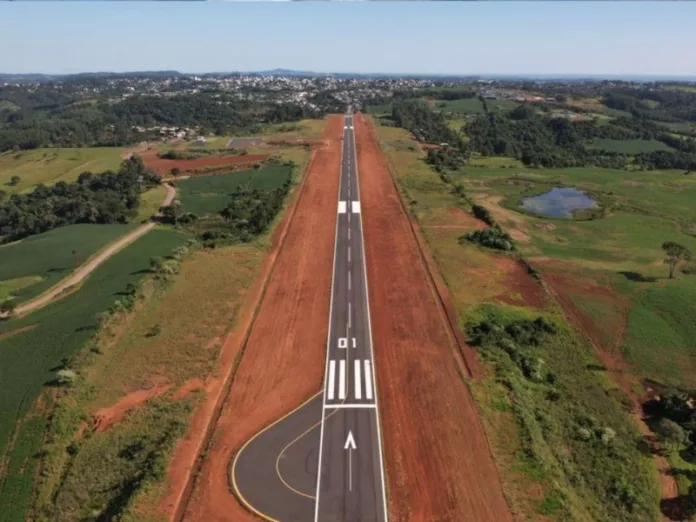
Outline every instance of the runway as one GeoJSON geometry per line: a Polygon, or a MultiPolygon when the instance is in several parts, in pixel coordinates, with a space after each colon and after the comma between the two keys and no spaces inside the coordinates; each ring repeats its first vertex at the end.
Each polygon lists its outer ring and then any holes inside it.
{"type": "Polygon", "coordinates": [[[350,113],[345,116],[339,190],[336,207],[336,231],[328,339],[323,392],[252,438],[238,453],[232,463],[231,476],[234,493],[249,510],[267,520],[278,522],[387,522],[387,512],[381,440],[365,262],[353,119],[350,113]]]}

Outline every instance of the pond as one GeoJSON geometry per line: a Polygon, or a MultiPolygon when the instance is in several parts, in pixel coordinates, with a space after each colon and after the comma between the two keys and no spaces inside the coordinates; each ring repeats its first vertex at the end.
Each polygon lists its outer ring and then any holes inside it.
{"type": "Polygon", "coordinates": [[[535,196],[527,197],[523,197],[520,206],[525,209],[534,213],[550,217],[559,217],[568,218],[572,217],[574,211],[597,208],[597,202],[583,192],[575,188],[567,187],[553,187],[548,192],[535,196]]]}

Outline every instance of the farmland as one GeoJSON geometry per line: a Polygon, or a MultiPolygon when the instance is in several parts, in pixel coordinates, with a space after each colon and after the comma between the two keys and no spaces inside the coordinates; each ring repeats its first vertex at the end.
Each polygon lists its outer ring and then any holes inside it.
{"type": "Polygon", "coordinates": [[[0,265],[0,289],[13,296],[17,302],[23,302],[40,294],[68,275],[103,247],[134,228],[132,225],[101,225],[79,224],[54,229],[45,233],[29,237],[23,240],[0,247],[0,254],[2,261],[0,265]]]}
{"type": "Polygon", "coordinates": [[[13,152],[6,152],[0,155],[0,184],[3,190],[9,193],[19,193],[41,183],[49,185],[61,181],[74,181],[83,171],[102,172],[108,170],[117,170],[121,162],[120,150],[116,148],[95,148],[46,148],[27,151],[13,152]],[[19,176],[20,180],[15,186],[9,183],[12,176],[19,176]]]}
{"type": "Polygon", "coordinates": [[[35,401],[47,383],[55,379],[55,371],[62,367],[64,359],[68,359],[84,346],[97,329],[97,314],[106,310],[129,283],[135,283],[149,272],[149,257],[165,255],[184,241],[180,235],[169,231],[155,230],[108,260],[89,277],[78,291],[25,317],[4,322],[0,327],[0,334],[6,334],[0,342],[0,373],[4,391],[0,399],[0,453],[6,461],[8,472],[0,483],[0,502],[4,506],[11,506],[12,510],[4,513],[8,522],[24,520],[38,460],[32,457],[40,449],[46,422],[34,416],[42,414],[50,398],[45,398],[42,404],[35,405],[35,401]],[[26,417],[28,411],[36,412],[26,417]]]}
{"type": "Polygon", "coordinates": [[[218,212],[229,202],[231,194],[241,188],[266,190],[280,187],[287,178],[290,171],[289,167],[283,166],[265,166],[260,169],[252,169],[233,172],[226,174],[193,177],[188,179],[178,181],[177,186],[179,190],[179,199],[186,210],[198,214],[210,214],[218,212]]]}
{"type": "MultiPolygon", "coordinates": [[[[689,204],[696,186],[691,179],[678,172],[632,172],[603,169],[528,169],[501,158],[486,158],[479,167],[468,166],[449,173],[453,183],[461,183],[472,200],[487,206],[495,219],[516,239],[520,253],[540,271],[541,276],[560,299],[538,296],[544,290],[511,259],[471,245],[459,245],[458,236],[481,225],[469,213],[469,203],[453,193],[423,161],[418,149],[403,146],[409,135],[399,128],[377,127],[382,144],[448,286],[463,329],[481,322],[510,323],[542,314],[558,326],[554,337],[536,347],[532,353],[549,365],[562,398],[549,401],[548,391],[519,374],[514,361],[502,350],[484,345],[478,356],[491,371],[485,379],[471,382],[499,466],[506,470],[502,478],[510,503],[533,520],[657,520],[657,478],[650,459],[634,448],[639,431],[627,413],[622,389],[607,375],[591,368],[601,368],[605,359],[587,339],[605,342],[607,351],[625,342],[611,333],[621,331],[625,315],[624,302],[651,283],[629,280],[624,274],[640,273],[658,278],[654,292],[668,288],[660,243],[672,239],[696,248],[696,241],[680,232],[678,221],[691,215],[689,204]],[[513,210],[523,194],[539,194],[551,186],[575,186],[597,196],[611,210],[605,218],[587,221],[540,218],[513,210]],[[607,464],[601,446],[580,443],[568,434],[584,415],[592,418],[593,430],[609,426],[616,435],[611,466],[607,464]],[[631,509],[606,495],[616,480],[634,492],[631,509]],[[584,477],[581,485],[570,486],[566,473],[584,477]],[[593,324],[593,317],[598,326],[585,333],[576,327],[593,324]],[[587,467],[587,463],[601,461],[603,465],[587,467]]],[[[683,301],[646,295],[640,302],[661,320],[681,324],[690,313],[683,301]],[[669,313],[655,305],[663,307],[676,306],[669,313]]],[[[623,348],[629,361],[638,361],[646,369],[657,361],[639,357],[657,357],[655,339],[641,346],[631,343],[631,349],[623,348]]],[[[688,357],[689,327],[684,324],[672,344],[688,357]]],[[[626,343],[630,343],[631,331],[646,321],[628,319],[626,343]]],[[[674,283],[689,296],[691,281],[684,278],[674,283]]]]}

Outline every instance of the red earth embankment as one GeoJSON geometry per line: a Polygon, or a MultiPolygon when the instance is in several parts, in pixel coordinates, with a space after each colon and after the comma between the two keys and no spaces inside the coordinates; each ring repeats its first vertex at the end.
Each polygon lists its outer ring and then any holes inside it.
{"type": "Polygon", "coordinates": [[[355,124],[374,347],[384,440],[389,497],[390,520],[395,521],[507,522],[512,520],[474,401],[460,374],[462,366],[454,335],[427,268],[389,172],[387,164],[368,119],[362,115],[356,115],[355,124]]]}
{"type": "Polygon", "coordinates": [[[140,154],[146,167],[154,170],[160,174],[168,174],[173,168],[177,168],[183,173],[203,169],[222,168],[228,166],[238,168],[244,165],[249,167],[264,160],[268,155],[239,155],[217,156],[203,156],[198,158],[188,159],[167,159],[159,157],[157,151],[148,151],[140,154]]]}
{"type": "MultiPolygon", "coordinates": [[[[230,492],[228,484],[228,466],[234,454],[250,437],[301,403],[320,389],[323,375],[328,323],[334,240],[336,204],[338,189],[343,117],[330,117],[322,137],[322,143],[315,152],[282,245],[268,280],[268,284],[227,397],[183,515],[186,522],[251,521],[258,520],[245,510],[230,492]]],[[[237,354],[243,341],[238,332],[228,338],[224,350],[237,354]]],[[[176,509],[176,497],[173,493],[163,508],[170,513],[176,509]]],[[[180,464],[174,473],[181,474],[191,470],[180,464]]]]}

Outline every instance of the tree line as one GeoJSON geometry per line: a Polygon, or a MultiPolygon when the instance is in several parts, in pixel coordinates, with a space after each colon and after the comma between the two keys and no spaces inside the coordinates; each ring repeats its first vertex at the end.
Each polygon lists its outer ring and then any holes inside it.
{"type": "Polygon", "coordinates": [[[82,173],[75,182],[69,183],[61,181],[52,186],[39,185],[31,193],[11,195],[8,200],[0,202],[0,234],[3,242],[8,242],[44,232],[59,227],[79,223],[126,223],[137,210],[140,203],[140,183],[146,174],[141,158],[134,156],[124,161],[117,172],[109,171],[98,174],[87,172],[82,173]]]}

